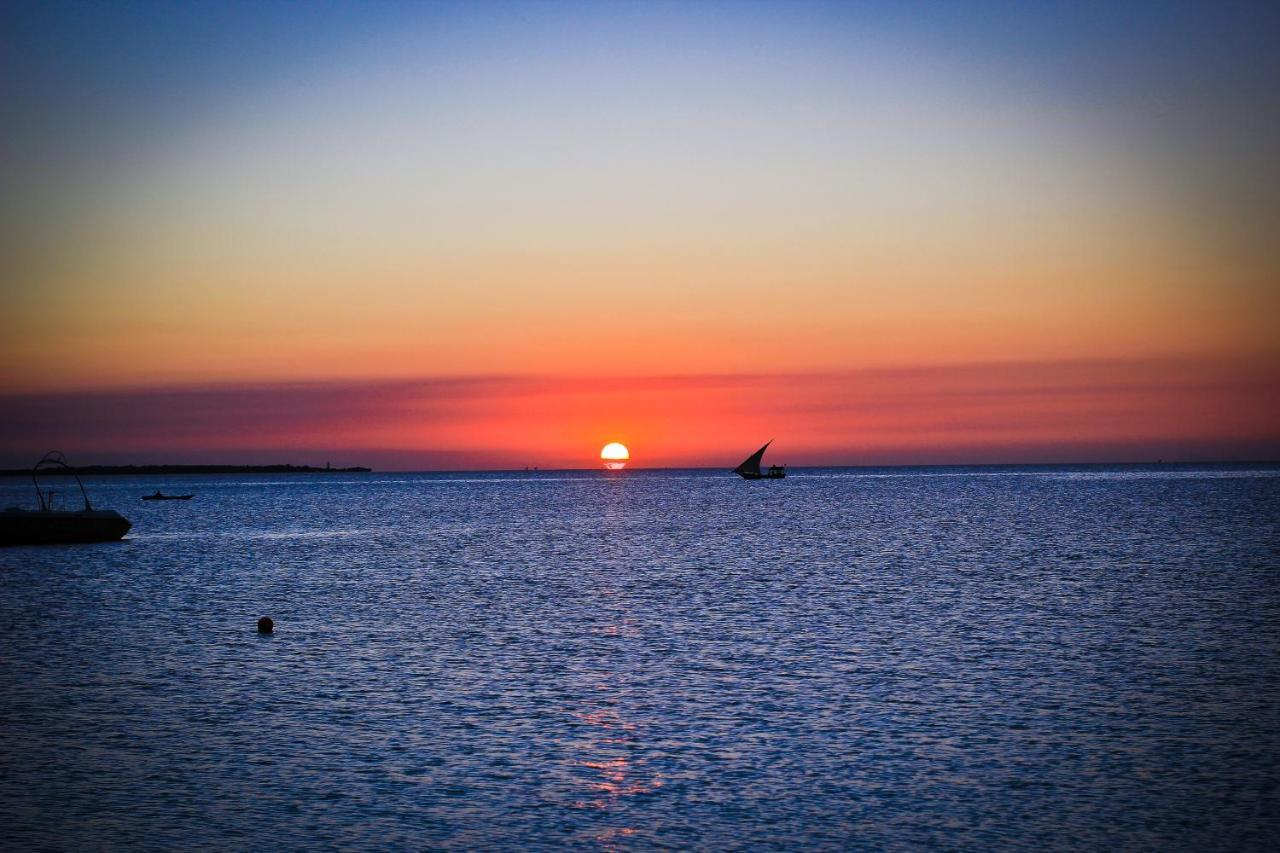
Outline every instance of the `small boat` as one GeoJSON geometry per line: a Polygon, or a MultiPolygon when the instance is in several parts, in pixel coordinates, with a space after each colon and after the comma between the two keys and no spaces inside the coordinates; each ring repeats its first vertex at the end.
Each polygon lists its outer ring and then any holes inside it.
{"type": "Polygon", "coordinates": [[[39,510],[33,510],[11,507],[0,512],[0,546],[20,545],[86,543],[120,540],[131,527],[131,523],[117,512],[110,510],[94,510],[81,481],[60,452],[49,452],[37,463],[32,472],[32,478],[38,496],[39,510]],[[57,492],[42,487],[38,477],[51,473],[68,473],[74,476],[84,502],[83,510],[59,510],[54,508],[57,492]]]}
{"type": "Polygon", "coordinates": [[[195,494],[179,495],[166,495],[158,490],[153,495],[143,495],[141,500],[148,501],[175,500],[189,500],[193,498],[195,494]]]}
{"type": "Polygon", "coordinates": [[[761,463],[766,450],[772,442],[772,439],[733,470],[733,471],[746,480],[771,479],[780,479],[785,478],[786,474],[785,466],[774,465],[762,472],[761,463]]]}

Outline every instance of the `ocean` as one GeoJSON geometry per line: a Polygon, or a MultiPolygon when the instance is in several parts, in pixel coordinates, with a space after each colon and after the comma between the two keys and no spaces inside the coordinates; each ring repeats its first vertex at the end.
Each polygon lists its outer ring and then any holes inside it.
{"type": "MultiPolygon", "coordinates": [[[[0,549],[0,840],[5,849],[381,849],[995,849],[1266,850],[1280,845],[1280,466],[1179,466],[795,469],[785,481],[744,482],[723,471],[115,477],[87,481],[95,505],[123,512],[135,525],[123,543],[0,549]],[[154,489],[198,495],[190,502],[142,503],[154,489]],[[274,636],[255,633],[260,615],[275,620],[274,636]]],[[[34,504],[29,482],[0,480],[0,506],[34,504]]]]}

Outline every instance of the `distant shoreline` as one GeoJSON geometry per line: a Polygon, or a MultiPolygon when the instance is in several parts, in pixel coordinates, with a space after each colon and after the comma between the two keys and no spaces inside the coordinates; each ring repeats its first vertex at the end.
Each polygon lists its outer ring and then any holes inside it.
{"type": "MultiPolygon", "coordinates": [[[[74,473],[80,475],[166,475],[219,474],[362,473],[369,473],[372,469],[365,467],[349,467],[341,468],[280,464],[276,465],[99,465],[72,467],[65,471],[52,470],[40,472],[42,476],[74,473]]],[[[33,471],[29,468],[0,470],[0,476],[29,476],[33,471]]]]}

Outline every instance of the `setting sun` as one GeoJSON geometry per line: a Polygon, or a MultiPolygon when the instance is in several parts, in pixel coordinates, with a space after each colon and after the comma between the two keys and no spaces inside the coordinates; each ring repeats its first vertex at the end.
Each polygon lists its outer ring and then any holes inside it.
{"type": "Polygon", "coordinates": [[[619,470],[625,467],[629,458],[629,452],[626,446],[617,442],[612,442],[605,445],[601,451],[600,457],[607,469],[614,470],[619,470]]]}

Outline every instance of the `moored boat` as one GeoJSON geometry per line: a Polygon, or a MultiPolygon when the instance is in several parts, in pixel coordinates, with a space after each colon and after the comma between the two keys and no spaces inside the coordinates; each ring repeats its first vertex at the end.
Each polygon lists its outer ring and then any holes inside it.
{"type": "Polygon", "coordinates": [[[177,500],[191,500],[195,494],[179,495],[167,495],[157,490],[153,495],[143,495],[141,500],[150,501],[177,500]]]}
{"type": "Polygon", "coordinates": [[[57,451],[45,455],[33,468],[32,477],[37,493],[39,509],[33,510],[11,507],[0,512],[0,545],[68,544],[112,541],[121,539],[131,527],[131,523],[116,511],[94,509],[78,476],[67,464],[63,455],[57,451]],[[53,508],[57,492],[42,487],[38,476],[52,473],[70,474],[74,476],[84,502],[84,508],[80,510],[60,510],[53,508]]]}

